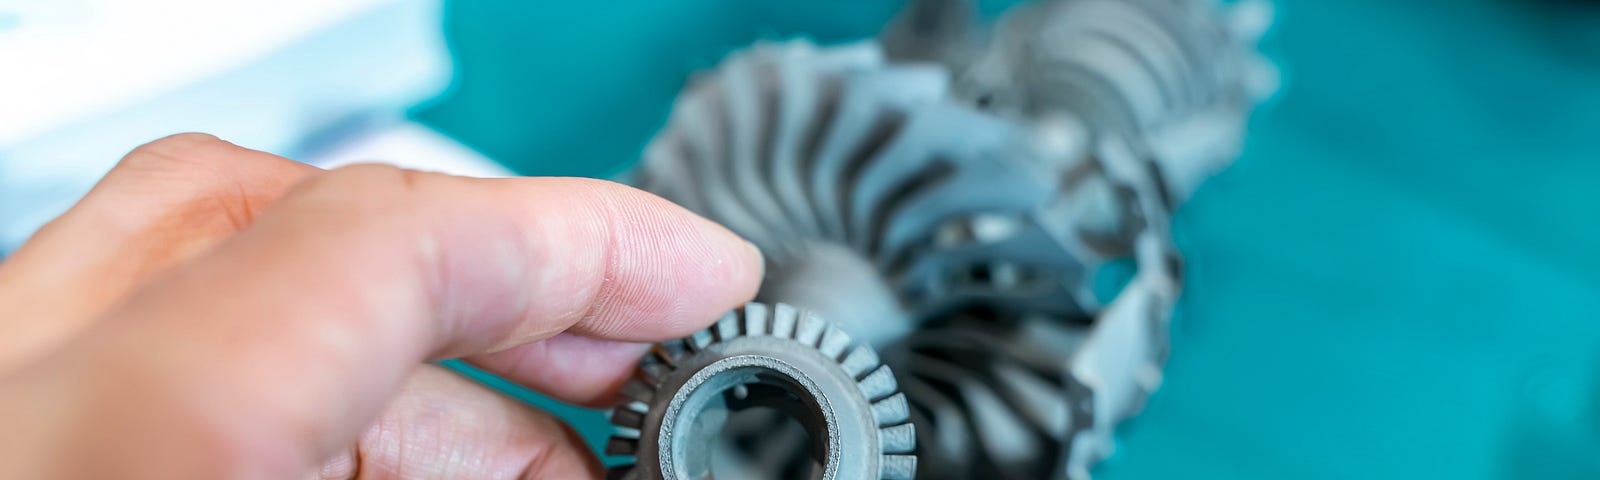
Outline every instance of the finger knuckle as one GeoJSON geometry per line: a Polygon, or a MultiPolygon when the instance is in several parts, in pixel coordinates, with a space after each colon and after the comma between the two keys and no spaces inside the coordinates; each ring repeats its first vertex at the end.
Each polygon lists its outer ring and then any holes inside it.
{"type": "Polygon", "coordinates": [[[230,144],[207,133],[181,133],[164,137],[137,147],[124,157],[124,163],[140,166],[160,166],[201,162],[213,157],[218,148],[230,144]]]}
{"type": "Polygon", "coordinates": [[[411,195],[413,181],[406,178],[410,175],[404,170],[393,166],[380,164],[356,164],[330,170],[302,182],[292,194],[302,202],[309,201],[313,203],[337,205],[348,208],[356,208],[367,211],[384,210],[397,207],[411,195]]]}
{"type": "Polygon", "coordinates": [[[323,176],[324,183],[323,187],[329,187],[357,191],[369,196],[385,198],[401,197],[411,195],[421,188],[428,178],[437,174],[406,169],[386,164],[367,163],[351,165],[334,169],[323,176]]]}

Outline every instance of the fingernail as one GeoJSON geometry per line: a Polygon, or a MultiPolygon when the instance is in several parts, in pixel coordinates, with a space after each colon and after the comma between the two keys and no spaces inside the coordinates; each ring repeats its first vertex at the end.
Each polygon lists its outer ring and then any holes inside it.
{"type": "Polygon", "coordinates": [[[765,276],[765,266],[764,255],[758,246],[752,242],[745,240],[744,243],[752,252],[759,270],[758,271],[758,279],[764,280],[765,276]]]}

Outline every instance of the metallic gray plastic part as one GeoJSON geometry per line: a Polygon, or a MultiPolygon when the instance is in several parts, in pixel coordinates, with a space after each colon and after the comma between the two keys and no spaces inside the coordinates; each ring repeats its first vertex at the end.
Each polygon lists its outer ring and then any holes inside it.
{"type": "Polygon", "coordinates": [[[672,120],[648,150],[637,175],[639,184],[721,223],[756,243],[770,258],[763,299],[793,302],[818,310],[860,338],[880,346],[912,330],[919,321],[978,302],[1025,306],[1061,314],[1082,314],[1081,301],[1091,298],[1079,277],[1085,269],[1074,263],[1073,241],[1055,238],[1071,232],[1048,232],[1039,217],[1055,189],[1052,170],[1031,159],[1038,156],[1031,132],[1003,119],[950,102],[946,75],[938,67],[885,65],[872,43],[820,50],[802,42],[760,46],[736,54],[682,96],[672,120]],[[988,264],[1015,265],[1029,289],[971,276],[988,264]],[[854,271],[862,275],[838,275],[829,270],[854,271]]]}
{"type": "MultiPolygon", "coordinates": [[[[966,12],[932,16],[942,32],[965,37],[921,46],[905,39],[930,33],[905,29],[918,13],[911,10],[884,37],[895,60],[935,60],[938,64],[889,62],[872,42],[821,49],[801,41],[756,46],[736,54],[685,90],[636,173],[638,184],[724,225],[756,243],[768,257],[768,277],[758,298],[817,310],[850,335],[878,348],[895,372],[849,370],[861,385],[900,385],[904,417],[916,426],[920,478],[1087,478],[1093,464],[1111,453],[1116,422],[1139,411],[1160,380],[1168,348],[1167,327],[1181,284],[1181,262],[1168,230],[1172,210],[1205,178],[1236,155],[1247,115],[1276,82],[1271,68],[1254,53],[1254,41],[1266,24],[1265,3],[1248,0],[1224,7],[1205,0],[1040,0],[1011,11],[970,53],[963,50],[982,29],[959,28],[966,12]],[[1091,288],[1107,263],[1130,259],[1136,272],[1116,297],[1101,305],[1091,288]]],[[[781,430],[777,418],[747,418],[726,426],[732,437],[782,437],[799,446],[806,436],[781,430]]],[[[786,451],[742,452],[767,477],[796,462],[786,451]]],[[[814,325],[793,325],[792,337],[844,353],[814,325]]],[[[922,0],[910,8],[950,8],[971,4],[952,0],[922,0]]],[[[840,365],[875,365],[878,358],[846,353],[840,365]]],[[[774,355],[791,355],[785,346],[769,345],[774,355]]]]}
{"type": "MultiPolygon", "coordinates": [[[[619,429],[606,448],[607,455],[635,455],[636,464],[611,470],[611,479],[706,479],[729,468],[714,468],[716,450],[727,441],[720,436],[730,413],[757,406],[776,408],[794,416],[806,433],[815,467],[806,477],[826,479],[912,479],[916,470],[915,428],[909,421],[909,409],[888,367],[880,364],[869,346],[854,344],[845,332],[813,314],[784,305],[752,303],[721,318],[716,325],[688,338],[658,345],[641,361],[640,374],[623,389],[628,403],[612,411],[611,420],[619,429]]],[[[738,474],[741,478],[773,476],[768,474],[738,474]]],[[[803,447],[777,453],[792,455],[803,447]]]]}
{"type": "Polygon", "coordinates": [[[1226,166],[1239,152],[1246,122],[1255,105],[1278,89],[1277,69],[1257,52],[1256,43],[1271,23],[1272,7],[1266,0],[1244,0],[1225,4],[1215,0],[1040,0],[1020,5],[1002,17],[981,53],[964,63],[946,63],[957,72],[955,95],[986,110],[1036,123],[1071,123],[1072,136],[1089,136],[1091,144],[1104,136],[1126,137],[1159,163],[1173,202],[1184,200],[1205,177],[1226,166]]]}
{"type": "Polygon", "coordinates": [[[960,65],[969,63],[983,45],[984,32],[975,0],[908,0],[898,14],[878,37],[887,56],[895,61],[908,62],[935,62],[950,65],[960,65]]]}

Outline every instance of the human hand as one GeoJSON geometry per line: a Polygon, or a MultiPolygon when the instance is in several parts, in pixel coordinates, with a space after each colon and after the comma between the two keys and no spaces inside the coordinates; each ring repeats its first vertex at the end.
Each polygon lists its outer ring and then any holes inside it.
{"type": "Polygon", "coordinates": [[[469,179],[368,165],[325,171],[193,133],[157,140],[130,153],[76,206],[40,231],[0,267],[0,478],[598,478],[601,466],[562,422],[425,362],[457,357],[561,400],[595,406],[608,404],[649,342],[687,335],[754,294],[762,272],[759,253],[732,233],[647,193],[603,181],[566,178],[469,179]]]}

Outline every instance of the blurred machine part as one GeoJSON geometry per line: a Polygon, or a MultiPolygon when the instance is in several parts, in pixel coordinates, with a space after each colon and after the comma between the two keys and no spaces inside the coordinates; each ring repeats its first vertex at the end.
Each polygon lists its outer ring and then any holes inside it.
{"type": "Polygon", "coordinates": [[[196,0],[156,0],[152,1],[76,0],[41,2],[0,0],[0,127],[0,255],[20,245],[35,229],[70,206],[132,147],[176,132],[201,131],[253,148],[319,164],[326,155],[371,159],[411,158],[412,165],[477,174],[506,172],[446,138],[405,120],[406,109],[443,91],[450,77],[450,64],[440,29],[439,0],[296,0],[250,4],[196,0]],[[362,151],[362,145],[385,145],[397,142],[438,146],[428,150],[460,153],[439,166],[414,154],[392,157],[362,151]]]}
{"type": "Polygon", "coordinates": [[[1277,69],[1256,51],[1257,41],[1271,23],[1271,6],[1263,0],[1245,0],[1224,5],[1214,0],[1044,0],[1020,5],[1000,19],[981,52],[964,63],[948,64],[958,76],[954,95],[987,111],[1036,123],[1056,121],[1070,122],[1075,135],[1087,135],[1091,145],[1106,137],[1126,137],[1160,165],[1172,202],[1182,202],[1204,178],[1227,165],[1240,151],[1247,117],[1255,106],[1278,88],[1277,69]]]}
{"type": "MultiPolygon", "coordinates": [[[[1254,50],[1270,14],[1259,1],[1224,5],[1204,0],[1043,0],[1018,6],[992,27],[977,24],[967,1],[914,1],[878,42],[819,48],[802,41],[759,45],[734,55],[685,90],[636,172],[636,183],[729,227],[759,245],[768,257],[767,278],[758,299],[814,310],[880,350],[904,391],[918,438],[919,478],[1087,478],[1090,466],[1111,453],[1115,424],[1137,412],[1160,381],[1170,315],[1180,287],[1181,262],[1167,232],[1171,211],[1206,177],[1236,156],[1248,114],[1276,85],[1275,72],[1254,50]],[[1094,288],[1111,262],[1129,260],[1137,271],[1109,302],[1100,303],[1094,288]]],[[[717,449],[741,452],[767,477],[796,472],[796,456],[771,453],[769,437],[785,435],[780,416],[748,417],[727,423],[717,449]]]]}

